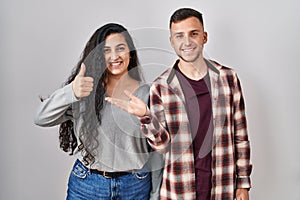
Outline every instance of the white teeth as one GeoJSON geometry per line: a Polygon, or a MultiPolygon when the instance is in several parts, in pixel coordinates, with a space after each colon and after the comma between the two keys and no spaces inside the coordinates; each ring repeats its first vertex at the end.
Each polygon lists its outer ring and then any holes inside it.
{"type": "Polygon", "coordinates": [[[193,50],[194,49],[183,49],[184,52],[189,52],[193,50]]]}
{"type": "Polygon", "coordinates": [[[121,64],[121,62],[114,62],[110,64],[113,66],[117,66],[121,64]]]}

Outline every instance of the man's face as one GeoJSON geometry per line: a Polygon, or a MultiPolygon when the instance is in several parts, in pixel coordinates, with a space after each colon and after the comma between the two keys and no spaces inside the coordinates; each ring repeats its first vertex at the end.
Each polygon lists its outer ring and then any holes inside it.
{"type": "Polygon", "coordinates": [[[190,17],[186,19],[176,23],[172,23],[170,31],[171,33],[170,39],[172,47],[173,47],[177,55],[183,60],[187,62],[195,62],[202,58],[203,47],[204,45],[207,41],[207,34],[204,30],[202,23],[200,22],[198,18],[194,17],[190,17]]]}

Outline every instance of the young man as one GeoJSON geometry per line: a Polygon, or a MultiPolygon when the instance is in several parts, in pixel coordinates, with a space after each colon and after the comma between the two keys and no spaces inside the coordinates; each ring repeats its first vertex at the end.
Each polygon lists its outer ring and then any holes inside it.
{"type": "Polygon", "coordinates": [[[129,102],[125,103],[115,99],[106,99],[116,105],[139,117],[141,122],[143,131],[153,149],[164,153],[165,164],[160,194],[160,199],[193,199],[202,200],[214,199],[223,200],[228,199],[249,200],[248,191],[251,187],[250,178],[252,167],[250,160],[250,145],[248,139],[244,101],[239,80],[235,72],[231,69],[223,66],[213,61],[208,60],[203,57],[203,48],[208,38],[203,26],[202,14],[195,10],[188,8],[176,10],[170,20],[170,42],[179,58],[174,65],[155,80],[150,90],[150,111],[141,100],[126,92],[130,98],[129,102]]]}

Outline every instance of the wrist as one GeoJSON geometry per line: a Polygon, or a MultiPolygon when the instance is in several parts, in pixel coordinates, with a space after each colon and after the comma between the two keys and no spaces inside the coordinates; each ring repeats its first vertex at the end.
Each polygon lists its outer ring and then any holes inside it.
{"type": "Polygon", "coordinates": [[[75,83],[73,80],[71,83],[71,87],[74,95],[76,99],[80,99],[79,98],[76,94],[75,89],[75,83]]]}
{"type": "Polygon", "coordinates": [[[145,111],[144,115],[141,117],[150,116],[150,111],[147,105],[145,105],[146,110],[145,111]]]}
{"type": "Polygon", "coordinates": [[[141,124],[149,124],[151,121],[151,113],[149,108],[147,107],[149,106],[146,106],[146,110],[144,115],[140,117],[137,118],[140,120],[141,124]]]}

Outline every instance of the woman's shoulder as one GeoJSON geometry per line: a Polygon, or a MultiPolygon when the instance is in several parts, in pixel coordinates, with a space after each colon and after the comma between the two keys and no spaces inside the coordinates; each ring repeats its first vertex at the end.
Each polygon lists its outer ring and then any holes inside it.
{"type": "Polygon", "coordinates": [[[146,93],[144,92],[149,93],[150,88],[150,84],[148,83],[143,82],[139,82],[139,86],[136,92],[139,93],[146,93]]]}

